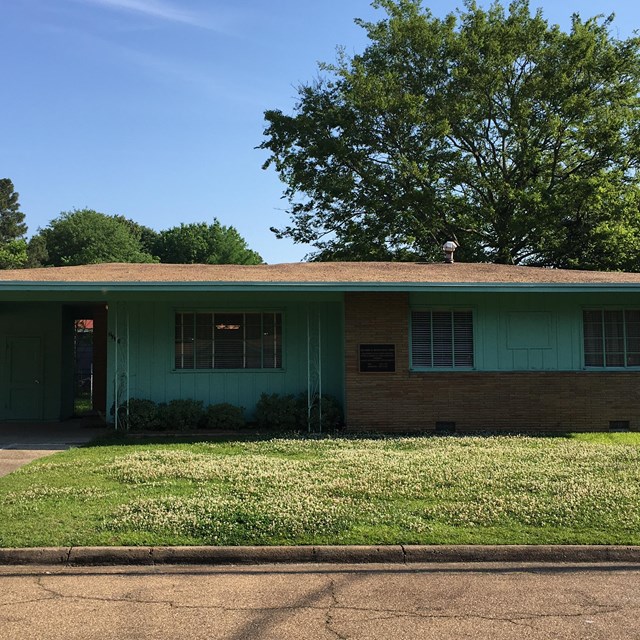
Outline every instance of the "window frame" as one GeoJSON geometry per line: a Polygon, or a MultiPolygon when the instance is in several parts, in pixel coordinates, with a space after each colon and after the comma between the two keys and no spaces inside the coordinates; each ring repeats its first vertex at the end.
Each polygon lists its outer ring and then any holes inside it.
{"type": "MultiPolygon", "coordinates": [[[[285,312],[281,309],[268,309],[263,308],[253,309],[243,307],[239,309],[230,309],[226,307],[216,308],[207,307],[207,308],[182,307],[173,309],[171,330],[173,349],[172,347],[171,373],[184,374],[245,373],[266,373],[283,372],[285,368],[284,344],[285,338],[285,312]],[[194,351],[194,366],[190,368],[177,368],[176,363],[177,358],[176,347],[176,330],[178,314],[194,314],[194,332],[195,330],[195,315],[203,314],[221,315],[225,314],[241,315],[245,316],[259,314],[263,324],[265,315],[280,315],[280,343],[279,347],[280,362],[278,367],[246,367],[224,368],[220,367],[202,368],[196,367],[196,356],[194,351]]],[[[264,350],[261,349],[261,361],[264,362],[264,350]]],[[[242,338],[244,343],[246,349],[246,338],[242,338]]]]}
{"type": "MultiPolygon", "coordinates": [[[[584,316],[585,312],[599,312],[603,314],[608,311],[617,311],[622,312],[623,324],[623,358],[626,364],[628,351],[627,334],[627,322],[625,312],[630,311],[640,312],[640,305],[627,305],[623,306],[617,305],[603,305],[597,306],[589,305],[581,306],[580,321],[580,335],[581,361],[582,369],[586,371],[636,371],[640,370],[640,364],[636,365],[629,365],[625,364],[619,365],[586,365],[585,335],[585,321],[584,316]]],[[[606,338],[604,330],[604,317],[601,316],[603,329],[602,336],[603,350],[602,348],[603,362],[606,363],[607,354],[606,347],[606,338]]]]}
{"type": "MultiPolygon", "coordinates": [[[[473,371],[477,370],[476,325],[476,309],[468,305],[455,305],[441,306],[419,305],[410,307],[409,318],[409,355],[410,371],[423,373],[426,372],[458,372],[473,371]],[[467,312],[471,314],[471,335],[472,347],[471,352],[473,363],[471,366],[457,366],[453,364],[450,366],[419,366],[414,364],[413,331],[413,326],[414,322],[413,318],[414,312],[448,312],[452,314],[456,312],[467,312]]],[[[433,325],[431,325],[431,359],[433,363],[433,325]]],[[[455,363],[455,340],[452,352],[452,362],[455,363]]],[[[455,327],[453,333],[455,333],[455,327]]]]}

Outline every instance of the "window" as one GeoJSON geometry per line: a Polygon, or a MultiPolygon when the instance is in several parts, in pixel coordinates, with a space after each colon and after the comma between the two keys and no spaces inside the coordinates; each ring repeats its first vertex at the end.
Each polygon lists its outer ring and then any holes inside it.
{"type": "Polygon", "coordinates": [[[474,364],[473,343],[473,313],[469,310],[417,310],[412,312],[411,319],[411,335],[412,365],[413,369],[430,368],[473,368],[474,364]]]}
{"type": "Polygon", "coordinates": [[[586,367],[640,367],[640,310],[583,310],[584,347],[584,361],[586,367]]]}
{"type": "Polygon", "coordinates": [[[282,367],[282,318],[280,313],[225,313],[203,312],[177,312],[175,316],[175,370],[242,369],[277,369],[282,367]]]}

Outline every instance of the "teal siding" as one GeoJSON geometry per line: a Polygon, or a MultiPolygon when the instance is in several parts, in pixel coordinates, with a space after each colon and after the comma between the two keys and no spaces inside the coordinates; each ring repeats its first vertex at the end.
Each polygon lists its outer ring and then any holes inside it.
{"type": "MultiPolygon", "coordinates": [[[[57,303],[0,303],[0,420],[57,420],[61,418],[62,375],[64,370],[61,364],[64,360],[62,352],[62,320],[61,305],[57,303]],[[21,381],[12,380],[10,357],[11,345],[21,340],[33,341],[40,352],[38,382],[30,387],[25,386],[20,389],[21,381]],[[22,398],[18,397],[20,393],[29,395],[22,398]]],[[[34,380],[37,374],[25,368],[21,373],[34,380]]]]}
{"type": "Polygon", "coordinates": [[[474,313],[475,370],[491,371],[574,371],[583,369],[582,340],[582,312],[583,308],[624,307],[640,308],[640,293],[582,293],[571,295],[564,293],[467,293],[443,292],[439,293],[415,293],[410,296],[410,307],[471,308],[474,313]]]}
{"type": "Polygon", "coordinates": [[[120,374],[125,371],[128,357],[128,387],[121,381],[120,396],[135,398],[147,398],[159,403],[179,398],[201,400],[205,405],[224,402],[244,407],[248,418],[252,416],[256,403],[262,393],[295,394],[307,391],[307,312],[310,307],[320,318],[323,393],[328,393],[343,401],[343,311],[342,296],[338,294],[324,294],[312,297],[313,303],[300,294],[233,294],[209,294],[198,297],[165,298],[146,301],[118,300],[109,303],[109,372],[108,407],[114,403],[116,356],[120,374]],[[176,310],[251,311],[273,311],[283,313],[282,370],[187,371],[174,369],[174,323],[176,310]],[[119,338],[119,348],[115,346],[115,336],[119,338]],[[127,349],[127,330],[129,338],[127,349]]]}

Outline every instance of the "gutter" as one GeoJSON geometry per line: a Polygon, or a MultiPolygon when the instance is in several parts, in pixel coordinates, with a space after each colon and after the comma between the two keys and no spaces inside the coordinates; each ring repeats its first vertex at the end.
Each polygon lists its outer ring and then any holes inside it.
{"type": "Polygon", "coordinates": [[[494,293],[498,292],[511,293],[541,293],[640,292],[640,283],[497,283],[475,282],[325,282],[218,282],[82,282],[44,281],[0,281],[0,292],[87,292],[105,294],[124,292],[195,292],[395,292],[433,292],[450,291],[474,293],[494,293]]]}

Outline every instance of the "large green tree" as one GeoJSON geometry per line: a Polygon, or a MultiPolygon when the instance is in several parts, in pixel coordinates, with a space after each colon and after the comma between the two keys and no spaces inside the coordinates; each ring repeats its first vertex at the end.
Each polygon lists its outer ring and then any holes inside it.
{"type": "Polygon", "coordinates": [[[24,213],[20,211],[19,198],[19,194],[14,190],[14,186],[12,182],[9,178],[2,178],[0,181],[0,243],[2,243],[23,238],[27,231],[27,226],[24,221],[25,217],[24,213]]]}
{"type": "Polygon", "coordinates": [[[0,183],[0,269],[20,268],[27,263],[26,242],[23,237],[27,231],[27,226],[24,222],[25,214],[20,210],[19,195],[15,190],[12,181],[8,178],[1,178],[0,183]]]}
{"type": "Polygon", "coordinates": [[[142,249],[139,237],[132,231],[130,226],[121,217],[111,216],[88,209],[82,209],[62,213],[38,233],[44,241],[44,248],[41,241],[35,242],[33,238],[29,245],[42,256],[44,264],[48,266],[61,266],[113,262],[153,262],[157,260],[142,249]]]}
{"type": "Polygon", "coordinates": [[[159,258],[161,262],[189,264],[259,264],[263,262],[259,254],[248,248],[247,243],[233,226],[224,226],[218,220],[214,220],[213,224],[199,223],[183,224],[160,232],[152,245],[154,254],[159,258]]]}
{"type": "Polygon", "coordinates": [[[639,268],[640,242],[638,163],[640,159],[640,38],[619,39],[612,35],[612,17],[583,19],[574,14],[568,33],[547,22],[540,11],[532,13],[527,0],[515,0],[507,9],[496,3],[486,10],[469,1],[460,12],[438,20],[416,0],[379,0],[373,5],[385,10],[387,16],[375,23],[358,22],[366,31],[370,42],[362,54],[349,57],[342,53],[334,65],[321,65],[321,79],[300,87],[293,116],[274,109],[265,113],[267,125],[261,148],[271,153],[264,167],[274,166],[285,184],[292,223],[273,231],[297,242],[314,244],[317,259],[436,259],[443,241],[454,238],[461,246],[456,256],[464,260],[595,268],[639,268]]]}

